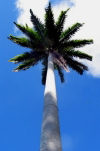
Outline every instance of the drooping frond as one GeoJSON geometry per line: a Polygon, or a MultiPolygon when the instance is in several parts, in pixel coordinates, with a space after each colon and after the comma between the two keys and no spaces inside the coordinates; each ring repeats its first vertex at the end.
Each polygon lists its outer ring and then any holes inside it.
{"type": "MultiPolygon", "coordinates": [[[[47,70],[48,64],[48,58],[46,56],[45,59],[43,59],[42,65],[43,63],[42,74],[42,84],[45,85],[46,81],[47,70]]],[[[54,64],[54,69],[56,69],[57,70],[60,77],[62,84],[64,81],[64,76],[63,71],[61,67],[55,63],[54,64]]]]}
{"type": "Polygon", "coordinates": [[[38,55],[40,54],[36,52],[34,52],[29,59],[24,60],[22,63],[23,64],[21,64],[16,68],[13,70],[16,72],[21,70],[25,70],[31,68],[29,67],[33,66],[39,62],[37,61],[39,61],[45,56],[42,54],[38,55]]]}
{"type": "Polygon", "coordinates": [[[52,54],[53,58],[53,62],[57,64],[57,65],[61,67],[67,72],[69,72],[69,70],[65,60],[63,57],[64,56],[60,56],[62,55],[57,52],[53,52],[52,54]]]}
{"type": "Polygon", "coordinates": [[[88,44],[92,44],[93,42],[93,40],[87,40],[83,39],[85,40],[72,40],[64,42],[61,46],[62,48],[66,48],[67,49],[69,47],[73,48],[77,48],[82,47],[88,44]]]}
{"type": "Polygon", "coordinates": [[[8,61],[11,62],[18,63],[23,62],[15,69],[13,70],[15,71],[26,70],[27,69],[34,65],[44,57],[44,53],[43,52],[31,51],[32,52],[27,52],[23,54],[18,55],[8,61]]]}
{"type": "Polygon", "coordinates": [[[74,50],[68,50],[70,51],[65,51],[66,54],[70,56],[78,57],[84,59],[86,59],[92,61],[92,56],[89,55],[83,52],[74,50]]]}
{"type": "Polygon", "coordinates": [[[31,28],[28,27],[28,25],[24,26],[16,23],[14,21],[14,23],[18,29],[20,29],[24,34],[30,38],[30,40],[35,41],[40,41],[40,38],[38,33],[31,28]]]}
{"type": "Polygon", "coordinates": [[[56,66],[57,70],[60,77],[62,84],[65,80],[64,79],[64,76],[62,68],[57,65],[56,66]]]}
{"type": "Polygon", "coordinates": [[[56,25],[58,37],[59,38],[63,29],[64,24],[66,16],[67,11],[68,13],[69,8],[65,11],[61,11],[61,12],[56,23],[56,25]]]}
{"type": "Polygon", "coordinates": [[[55,25],[54,18],[51,7],[51,5],[49,2],[49,6],[44,10],[46,11],[45,18],[45,23],[46,33],[49,39],[50,37],[51,41],[53,39],[54,41],[56,34],[56,29],[55,25]]]}
{"type": "Polygon", "coordinates": [[[15,36],[10,35],[8,38],[9,39],[15,43],[24,47],[32,48],[32,44],[31,43],[29,39],[28,41],[28,39],[24,37],[20,38],[15,36]]]}
{"type": "Polygon", "coordinates": [[[42,84],[45,85],[46,81],[47,70],[47,66],[45,65],[42,69],[42,84]]]}
{"type": "Polygon", "coordinates": [[[60,42],[63,42],[65,40],[69,40],[80,28],[81,27],[84,25],[80,23],[76,23],[73,25],[63,32],[62,31],[60,42]]]}
{"type": "Polygon", "coordinates": [[[47,70],[48,66],[48,60],[45,56],[45,58],[42,63],[43,64],[42,73],[42,84],[45,85],[46,81],[47,70]]]}
{"type": "Polygon", "coordinates": [[[28,59],[32,58],[32,54],[28,52],[26,52],[26,53],[18,55],[13,58],[10,59],[9,62],[17,63],[22,62],[28,59]]]}
{"type": "Polygon", "coordinates": [[[39,19],[34,15],[31,9],[30,8],[31,17],[31,21],[33,24],[35,29],[41,37],[43,40],[44,38],[44,32],[45,30],[43,25],[39,19]]]}
{"type": "Polygon", "coordinates": [[[32,59],[27,60],[25,61],[12,71],[17,72],[21,70],[25,70],[29,69],[29,68],[37,63],[37,61],[32,58],[32,59]]]}
{"type": "Polygon", "coordinates": [[[30,40],[25,37],[21,37],[20,39],[20,37],[16,37],[16,36],[11,35],[7,38],[10,40],[19,45],[21,45],[21,46],[30,48],[35,49],[39,51],[44,50],[44,46],[42,42],[37,40],[32,41],[34,40],[32,39],[30,39],[30,40]]]}
{"type": "Polygon", "coordinates": [[[88,70],[87,66],[86,66],[78,61],[74,60],[72,57],[64,56],[64,58],[65,58],[67,63],[69,66],[70,67],[78,72],[78,73],[82,75],[85,70],[87,71],[88,70]]]}

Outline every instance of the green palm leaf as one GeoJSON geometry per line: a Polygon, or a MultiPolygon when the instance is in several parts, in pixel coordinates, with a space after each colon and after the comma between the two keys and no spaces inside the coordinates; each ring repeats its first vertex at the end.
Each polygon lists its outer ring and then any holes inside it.
{"type": "Polygon", "coordinates": [[[33,56],[35,57],[31,56],[33,58],[28,59],[26,59],[26,60],[21,63],[23,64],[20,64],[16,69],[15,67],[14,71],[17,72],[21,70],[25,70],[28,69],[32,66],[33,66],[39,62],[43,57],[42,53],[41,55],[37,54],[36,54],[33,56]]]}
{"type": "Polygon", "coordinates": [[[27,60],[25,61],[12,71],[17,72],[21,70],[25,70],[29,69],[29,68],[37,63],[37,61],[32,58],[32,59],[27,60]]]}
{"type": "Polygon", "coordinates": [[[80,28],[81,27],[84,25],[80,23],[76,23],[70,27],[63,32],[62,31],[60,42],[63,42],[65,40],[69,40],[80,28]]]}
{"type": "Polygon", "coordinates": [[[33,42],[33,39],[30,40],[25,37],[21,37],[20,39],[20,37],[16,37],[16,36],[11,35],[7,38],[9,39],[15,43],[21,46],[30,48],[35,49],[39,51],[43,51],[44,50],[44,46],[43,43],[39,42],[41,41],[34,40],[33,42]]]}
{"type": "Polygon", "coordinates": [[[47,65],[43,65],[45,66],[42,68],[42,84],[45,85],[46,81],[47,69],[47,65]]]}
{"type": "Polygon", "coordinates": [[[73,48],[77,48],[82,47],[88,44],[92,44],[93,42],[93,40],[87,40],[83,39],[85,40],[75,40],[67,41],[62,44],[61,43],[61,48],[66,48],[67,49],[69,47],[73,48]]]}
{"type": "Polygon", "coordinates": [[[62,68],[60,67],[56,64],[56,66],[58,73],[60,77],[61,82],[63,83],[65,80],[64,81],[64,76],[62,68]]]}
{"type": "Polygon", "coordinates": [[[42,52],[34,51],[30,51],[32,52],[26,52],[23,54],[18,55],[13,58],[12,58],[8,61],[11,62],[17,63],[22,62],[26,60],[28,60],[32,58],[35,60],[42,59],[40,58],[44,57],[44,53],[42,52]]]}
{"type": "Polygon", "coordinates": [[[48,57],[45,56],[43,59],[42,64],[43,65],[42,72],[42,84],[45,85],[46,81],[47,70],[48,66],[48,57]]]}
{"type": "Polygon", "coordinates": [[[24,26],[16,23],[14,21],[14,23],[18,29],[20,29],[24,34],[30,38],[30,40],[35,41],[40,41],[40,38],[38,33],[31,28],[28,27],[28,25],[24,26]]]}
{"type": "Polygon", "coordinates": [[[59,38],[63,29],[64,24],[66,16],[67,11],[68,13],[69,8],[65,11],[61,11],[61,12],[56,23],[56,25],[58,37],[59,38]]]}
{"type": "Polygon", "coordinates": [[[65,51],[65,55],[66,54],[70,56],[78,57],[84,59],[86,59],[92,61],[92,56],[89,55],[80,51],[72,50],[68,50],[70,51],[65,51]]]}
{"type": "Polygon", "coordinates": [[[49,2],[49,6],[44,10],[46,11],[45,18],[45,22],[46,34],[48,38],[52,41],[51,44],[52,46],[55,42],[56,44],[57,37],[57,33],[55,23],[54,18],[51,7],[51,5],[49,2]],[[53,44],[52,45],[52,43],[53,43],[53,44]]]}
{"type": "Polygon", "coordinates": [[[31,9],[30,8],[31,18],[31,22],[32,22],[35,29],[41,37],[43,40],[44,38],[44,32],[45,30],[43,25],[39,19],[34,15],[31,9]]]}
{"type": "Polygon", "coordinates": [[[82,75],[85,70],[86,70],[87,72],[88,68],[87,66],[83,64],[78,61],[74,60],[72,57],[64,56],[64,58],[65,58],[67,63],[69,66],[70,67],[75,70],[80,74],[82,75]]]}
{"type": "Polygon", "coordinates": [[[28,52],[26,52],[26,53],[18,55],[13,58],[10,59],[9,62],[17,63],[22,62],[26,60],[31,58],[33,56],[28,52]]]}
{"type": "Polygon", "coordinates": [[[14,36],[11,35],[7,38],[9,39],[15,43],[24,47],[32,48],[32,42],[31,44],[30,40],[26,39],[28,38],[22,37],[21,38],[14,36]]]}

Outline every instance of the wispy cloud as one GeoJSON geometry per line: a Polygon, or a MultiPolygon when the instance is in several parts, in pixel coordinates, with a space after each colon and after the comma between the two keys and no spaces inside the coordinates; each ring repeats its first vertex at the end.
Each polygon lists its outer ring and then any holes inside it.
{"type": "MultiPolygon", "coordinates": [[[[86,23],[82,29],[78,32],[74,38],[90,38],[94,39],[94,44],[90,46],[87,46],[81,49],[84,51],[93,55],[93,60],[92,62],[86,61],[85,62],[89,67],[89,72],[87,73],[91,74],[96,77],[100,77],[100,41],[99,43],[100,35],[100,23],[98,19],[98,15],[100,14],[100,10],[99,8],[100,4],[98,0],[93,1],[89,0],[79,1],[81,0],[61,0],[61,2],[55,5],[54,5],[53,9],[55,17],[56,19],[61,10],[65,10],[69,7],[69,3],[71,8],[72,7],[70,11],[67,19],[65,24],[65,28],[75,23],[76,22],[82,22],[86,23]]],[[[31,26],[30,19],[29,9],[32,8],[33,12],[43,21],[44,15],[44,9],[47,5],[48,4],[48,0],[36,0],[35,2],[32,0],[27,0],[29,1],[23,0],[17,0],[16,3],[16,7],[18,8],[19,14],[17,21],[20,23],[24,24],[27,23],[31,26]]]]}
{"type": "Polygon", "coordinates": [[[99,26],[100,28],[100,22],[98,21],[98,17],[97,17],[100,13],[100,8],[99,10],[100,2],[97,0],[93,1],[89,0],[79,1],[81,0],[72,0],[75,2],[75,6],[72,8],[70,13],[69,14],[68,20],[68,24],[66,24],[66,25],[74,23],[75,21],[84,22],[85,24],[83,28],[78,32],[74,38],[92,38],[94,40],[94,44],[93,45],[82,48],[82,51],[84,51],[92,55],[93,56],[93,60],[94,61],[90,62],[85,61],[85,62],[89,67],[89,73],[96,77],[100,77],[100,41],[99,43],[100,35],[100,31],[99,26]]]}
{"type": "MultiPolygon", "coordinates": [[[[70,7],[74,6],[75,2],[74,4],[73,0],[67,0],[67,3],[69,7],[70,7]]],[[[66,0],[62,0],[65,1],[66,3],[66,0]]]]}
{"type": "Polygon", "coordinates": [[[31,26],[32,26],[31,22],[30,21],[30,15],[29,10],[32,9],[35,15],[36,14],[43,22],[44,18],[44,12],[45,14],[44,9],[47,5],[48,4],[48,0],[35,0],[37,1],[29,0],[16,0],[16,6],[18,10],[19,14],[17,21],[18,22],[22,24],[26,24],[26,23],[31,26]]]}

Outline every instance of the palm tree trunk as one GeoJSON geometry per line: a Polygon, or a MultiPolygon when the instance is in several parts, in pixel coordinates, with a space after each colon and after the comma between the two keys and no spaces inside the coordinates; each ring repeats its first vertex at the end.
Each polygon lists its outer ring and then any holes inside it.
{"type": "Polygon", "coordinates": [[[40,151],[62,151],[61,141],[60,132],[59,124],[58,111],[57,103],[56,88],[55,84],[54,69],[52,54],[49,54],[48,61],[48,66],[47,75],[45,91],[44,96],[44,107],[43,118],[42,129],[41,138],[40,147],[40,151]]]}

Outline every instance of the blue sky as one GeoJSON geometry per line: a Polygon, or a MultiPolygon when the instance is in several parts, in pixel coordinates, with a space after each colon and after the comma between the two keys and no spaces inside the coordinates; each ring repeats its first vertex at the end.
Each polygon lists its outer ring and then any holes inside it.
{"type": "MultiPolygon", "coordinates": [[[[25,72],[21,72],[15,73],[11,70],[17,65],[7,62],[10,58],[25,51],[26,49],[20,47],[15,44],[11,43],[7,38],[9,34],[17,34],[14,27],[13,22],[14,21],[18,20],[18,13],[20,16],[20,13],[16,7],[14,0],[10,0],[10,2],[4,0],[1,2],[0,9],[1,18],[0,43],[1,56],[0,67],[1,70],[0,75],[0,136],[0,151],[28,151],[39,150],[40,140],[40,135],[42,118],[43,106],[43,99],[44,87],[41,83],[41,66],[40,64],[35,67],[30,69],[25,72]]],[[[90,67],[90,73],[86,73],[82,76],[71,70],[71,73],[65,73],[65,78],[66,82],[63,84],[61,84],[57,73],[55,73],[56,77],[57,91],[59,108],[59,112],[61,133],[62,139],[63,151],[95,151],[100,151],[100,92],[100,86],[99,69],[94,70],[90,67]]],[[[98,67],[98,62],[94,61],[93,67],[98,67]]],[[[81,7],[76,0],[75,7],[81,7]]],[[[98,34],[94,36],[94,30],[92,36],[97,40],[98,34]]],[[[91,50],[97,47],[95,46],[91,46],[91,50]]],[[[56,0],[56,8],[59,4],[56,0]]],[[[69,6],[69,2],[65,4],[69,6]]],[[[90,20],[86,20],[88,24],[90,20]]],[[[77,10],[81,13],[82,15],[81,10],[77,10]]],[[[71,17],[71,10],[69,14],[71,17]]],[[[70,18],[67,19],[71,22],[70,18]]],[[[92,50],[89,52],[92,53],[92,50]]],[[[73,9],[72,14],[73,16],[73,9]]],[[[34,0],[33,1],[34,6],[34,0]]]]}

